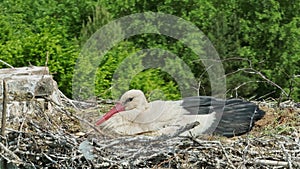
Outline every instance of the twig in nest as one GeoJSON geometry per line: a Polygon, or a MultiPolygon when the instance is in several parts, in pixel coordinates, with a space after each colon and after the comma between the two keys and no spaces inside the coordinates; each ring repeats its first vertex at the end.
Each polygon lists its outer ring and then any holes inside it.
{"type": "Polygon", "coordinates": [[[235,168],[236,168],[233,164],[230,157],[229,157],[227,152],[226,151],[224,147],[220,141],[201,141],[197,139],[190,137],[190,139],[194,142],[195,142],[200,145],[202,144],[200,143],[210,143],[217,144],[222,150],[222,151],[226,158],[228,163],[229,163],[230,167],[235,168]]]}
{"type": "Polygon", "coordinates": [[[190,123],[178,129],[176,133],[171,136],[172,137],[176,137],[183,133],[184,132],[194,128],[200,124],[198,121],[194,121],[196,122],[190,123]]]}
{"type": "Polygon", "coordinates": [[[57,161],[53,160],[51,157],[44,153],[42,153],[46,158],[52,162],[52,163],[57,164],[57,161]]]}
{"type": "Polygon", "coordinates": [[[49,51],[46,52],[46,56],[45,67],[49,66],[48,65],[49,57],[49,51]]]}
{"type": "Polygon", "coordinates": [[[44,98],[48,101],[55,104],[56,105],[56,109],[58,109],[58,111],[62,112],[69,116],[73,117],[82,122],[86,124],[93,129],[99,133],[105,136],[113,138],[111,137],[114,137],[110,135],[105,133],[99,129],[97,128],[92,124],[86,120],[81,118],[78,116],[72,113],[71,113],[60,105],[51,99],[47,98],[44,98]]]}
{"type": "Polygon", "coordinates": [[[246,156],[248,152],[250,144],[250,140],[249,136],[250,136],[249,132],[253,126],[254,122],[254,118],[256,113],[257,113],[257,108],[256,108],[253,113],[251,117],[251,119],[249,125],[249,131],[248,130],[246,140],[247,144],[244,149],[243,154],[243,158],[242,156],[243,160],[243,162],[244,164],[246,160],[246,156]]]}
{"type": "Polygon", "coordinates": [[[3,61],[3,60],[0,59],[0,62],[13,69],[15,68],[9,64],[8,63],[3,61]]]}
{"type": "Polygon", "coordinates": [[[22,133],[23,127],[27,117],[28,111],[26,111],[22,122],[19,128],[19,133],[17,143],[18,148],[19,146],[19,145],[22,133]]]}
{"type": "Polygon", "coordinates": [[[279,166],[288,167],[289,163],[288,165],[288,162],[282,161],[268,160],[262,160],[258,159],[254,161],[254,164],[266,165],[271,166],[279,166]]]}
{"type": "Polygon", "coordinates": [[[218,143],[222,150],[228,162],[232,168],[237,168],[235,167],[234,166],[227,153],[225,149],[220,141],[216,142],[218,143]]]}
{"type": "Polygon", "coordinates": [[[15,159],[18,164],[23,164],[23,161],[14,153],[10,150],[4,145],[0,142],[0,148],[7,153],[12,157],[15,159]]]}
{"type": "Polygon", "coordinates": [[[286,157],[286,161],[288,162],[288,168],[291,169],[292,169],[291,159],[289,154],[287,152],[283,144],[281,142],[280,145],[282,149],[282,150],[286,157]]]}
{"type": "Polygon", "coordinates": [[[58,91],[60,96],[67,100],[68,103],[77,110],[79,110],[78,107],[73,104],[72,100],[67,97],[59,90],[58,91]]]}
{"type": "MultiPolygon", "coordinates": [[[[154,167],[156,169],[162,168],[161,167],[162,165],[166,163],[171,163],[169,162],[173,160],[177,157],[176,156],[172,156],[174,157],[171,157],[167,159],[164,161],[163,161],[154,167]]],[[[170,167],[170,166],[169,165],[169,167],[170,167]]]]}

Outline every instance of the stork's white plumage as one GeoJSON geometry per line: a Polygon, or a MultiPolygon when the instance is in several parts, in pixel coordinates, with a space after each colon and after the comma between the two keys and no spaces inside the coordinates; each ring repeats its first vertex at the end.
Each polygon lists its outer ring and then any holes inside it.
{"type": "Polygon", "coordinates": [[[96,125],[100,125],[104,130],[121,135],[134,135],[146,133],[148,134],[159,135],[165,134],[167,135],[176,133],[178,129],[188,124],[199,122],[199,125],[192,129],[181,134],[182,135],[201,135],[215,129],[215,133],[227,136],[239,135],[249,131],[253,123],[264,115],[263,111],[259,110],[255,104],[238,99],[222,100],[207,96],[190,97],[179,101],[162,101],[160,100],[148,103],[143,92],[139,90],[131,90],[125,93],[124,93],[120,100],[112,109],[96,122],[96,125]]]}

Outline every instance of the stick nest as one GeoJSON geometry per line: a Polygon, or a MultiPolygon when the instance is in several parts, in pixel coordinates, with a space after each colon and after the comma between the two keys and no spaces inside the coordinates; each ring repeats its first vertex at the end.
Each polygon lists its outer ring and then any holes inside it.
{"type": "MultiPolygon", "coordinates": [[[[99,129],[94,127],[92,118],[99,117],[99,110],[107,109],[104,104],[96,105],[85,105],[81,103],[81,108],[78,108],[79,103],[75,106],[71,100],[65,100],[65,105],[59,105],[51,102],[53,109],[45,111],[39,111],[39,109],[30,113],[26,112],[21,116],[7,122],[5,137],[1,137],[0,149],[1,153],[2,161],[6,160],[8,166],[23,168],[300,168],[300,158],[299,109],[295,105],[282,108],[275,108],[264,103],[265,110],[267,113],[266,118],[259,122],[254,130],[248,134],[243,136],[228,138],[217,136],[206,135],[198,137],[160,136],[161,137],[142,136],[118,137],[110,136],[99,129]],[[82,116],[82,114],[91,114],[91,111],[94,117],[90,116],[82,116]],[[278,125],[281,130],[277,129],[278,125]]],[[[191,126],[187,126],[178,132],[182,132],[188,130],[191,126]]]]}

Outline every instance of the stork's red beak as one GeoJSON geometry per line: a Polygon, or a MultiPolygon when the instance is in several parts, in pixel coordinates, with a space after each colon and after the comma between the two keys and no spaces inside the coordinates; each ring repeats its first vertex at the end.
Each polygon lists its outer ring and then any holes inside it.
{"type": "Polygon", "coordinates": [[[96,125],[100,125],[101,124],[110,118],[115,114],[117,113],[125,110],[125,108],[121,103],[117,103],[112,109],[101,117],[101,119],[99,119],[96,123],[96,125]]]}

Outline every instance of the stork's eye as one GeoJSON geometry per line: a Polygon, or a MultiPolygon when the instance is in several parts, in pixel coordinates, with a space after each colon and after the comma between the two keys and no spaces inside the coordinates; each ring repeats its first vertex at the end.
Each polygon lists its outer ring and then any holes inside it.
{"type": "Polygon", "coordinates": [[[130,102],[135,98],[132,97],[130,99],[129,97],[126,101],[126,102],[130,102]]]}

